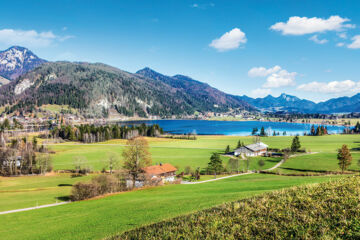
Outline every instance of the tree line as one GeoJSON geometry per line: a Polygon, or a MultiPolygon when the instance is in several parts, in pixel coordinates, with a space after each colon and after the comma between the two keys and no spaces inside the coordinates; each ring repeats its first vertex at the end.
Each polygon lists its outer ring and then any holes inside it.
{"type": "Polygon", "coordinates": [[[0,132],[0,175],[5,176],[9,176],[27,174],[43,174],[47,172],[52,170],[52,164],[51,159],[46,148],[42,145],[38,147],[38,142],[36,137],[33,138],[32,141],[25,137],[21,139],[12,139],[10,143],[11,144],[7,144],[7,138],[4,132],[0,132]]]}
{"type": "Polygon", "coordinates": [[[319,136],[328,135],[328,131],[326,126],[324,126],[320,125],[315,128],[315,125],[312,125],[311,128],[310,133],[308,134],[305,133],[304,135],[315,136],[319,136]]]}
{"type": "Polygon", "coordinates": [[[49,134],[54,138],[61,138],[65,140],[74,141],[78,141],[86,143],[91,143],[104,141],[112,139],[131,139],[136,137],[143,136],[153,137],[158,136],[163,133],[163,129],[157,124],[149,125],[142,123],[141,125],[135,126],[134,125],[130,126],[108,125],[96,126],[94,125],[84,124],[77,126],[67,125],[63,125],[59,127],[55,127],[49,134]]]}

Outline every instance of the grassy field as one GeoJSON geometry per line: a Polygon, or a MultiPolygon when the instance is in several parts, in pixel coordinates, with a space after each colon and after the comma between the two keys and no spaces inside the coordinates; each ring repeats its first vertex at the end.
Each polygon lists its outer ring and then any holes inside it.
{"type": "Polygon", "coordinates": [[[222,203],[250,197],[265,192],[303,184],[327,181],[338,176],[332,177],[327,176],[319,177],[292,177],[256,174],[236,177],[213,182],[195,185],[171,185],[124,193],[94,200],[83,201],[60,206],[4,215],[0,215],[2,226],[0,230],[0,236],[5,239],[99,239],[119,233],[133,228],[178,216],[183,214],[195,212],[222,203]]]}
{"type": "MultiPolygon", "coordinates": [[[[5,215],[0,215],[1,228],[0,235],[5,239],[97,239],[116,234],[136,227],[208,208],[218,204],[250,197],[265,192],[297,185],[327,181],[341,176],[296,177],[261,174],[252,174],[196,185],[170,185],[123,193],[99,199],[72,203],[66,205],[5,215]],[[46,223],[46,228],[40,227],[46,223]]],[[[50,203],[66,199],[70,192],[72,183],[89,180],[91,176],[79,178],[72,178],[67,174],[60,175],[10,178],[0,178],[0,211],[21,208],[50,203]]],[[[205,168],[213,152],[223,152],[228,144],[234,150],[239,140],[247,144],[252,143],[253,137],[219,136],[198,136],[197,140],[185,140],[154,138],[148,138],[153,163],[170,163],[182,170],[187,166],[205,168]]],[[[358,149],[360,145],[360,137],[356,135],[332,135],[319,137],[300,137],[302,148],[318,153],[291,158],[277,170],[286,173],[292,173],[332,171],[339,171],[335,152],[343,144],[347,144],[351,150],[354,158],[350,170],[358,170],[357,160],[360,156],[358,149]]],[[[54,169],[74,169],[74,157],[79,156],[87,159],[87,163],[94,170],[100,170],[107,167],[107,161],[110,155],[116,155],[119,159],[121,166],[121,154],[125,144],[126,140],[111,140],[103,143],[87,144],[74,143],[70,142],[48,146],[56,153],[52,155],[54,169]]],[[[260,139],[272,148],[284,148],[290,146],[292,137],[284,137],[267,137],[260,139]]],[[[260,158],[266,160],[263,169],[271,168],[282,159],[257,157],[250,160],[250,170],[259,169],[257,162],[260,158]]],[[[240,159],[240,169],[245,168],[246,162],[240,159]]],[[[230,157],[221,156],[225,165],[230,157]]],[[[203,176],[200,180],[212,179],[212,176],[203,176]]]]}
{"type": "Polygon", "coordinates": [[[70,111],[75,114],[77,113],[77,109],[72,108],[67,105],[63,105],[49,104],[45,104],[47,105],[42,105],[40,108],[43,110],[48,111],[54,113],[61,113],[62,110],[70,111]]]}
{"type": "MultiPolygon", "coordinates": [[[[319,153],[315,154],[300,156],[288,159],[288,161],[281,165],[278,169],[274,170],[275,172],[284,173],[293,173],[297,172],[302,173],[307,172],[320,173],[329,171],[336,172],[336,171],[340,172],[341,170],[338,164],[337,155],[336,153],[319,153]]],[[[355,171],[360,171],[360,166],[358,165],[358,161],[360,158],[360,153],[352,153],[353,160],[348,170],[355,171]]]]}
{"type": "Polygon", "coordinates": [[[266,194],[261,196],[229,203],[213,208],[140,228],[110,239],[208,239],[209,235],[213,239],[360,239],[360,207],[359,203],[360,187],[360,177],[351,177],[329,182],[293,188],[266,194]]]}
{"type": "MultiPolygon", "coordinates": [[[[253,141],[253,137],[221,136],[198,136],[197,140],[184,140],[153,138],[148,138],[152,157],[153,164],[158,163],[170,163],[177,167],[182,171],[185,166],[191,166],[193,169],[198,167],[202,168],[206,167],[210,157],[213,152],[223,152],[226,146],[230,145],[233,150],[235,148],[238,140],[248,144],[253,141]]],[[[74,169],[74,157],[79,156],[86,158],[89,166],[94,170],[100,170],[107,167],[108,158],[111,154],[115,154],[121,162],[121,153],[126,142],[125,140],[111,140],[106,142],[93,144],[66,143],[48,146],[57,153],[53,155],[53,164],[55,169],[74,169]]],[[[309,151],[324,153],[329,153],[329,155],[325,154],[318,155],[325,158],[318,159],[322,169],[321,161],[333,161],[332,166],[337,165],[337,160],[332,157],[328,158],[330,156],[334,156],[337,150],[343,144],[347,144],[351,150],[355,153],[360,146],[360,137],[356,135],[331,135],[318,137],[306,136],[300,136],[301,146],[309,151]]],[[[290,146],[292,137],[264,137],[261,140],[272,148],[285,148],[290,146]]],[[[276,160],[263,158],[266,162],[264,169],[268,168],[276,164],[276,160]]],[[[258,159],[255,158],[251,160],[250,170],[258,169],[257,163],[258,159]]],[[[228,162],[228,157],[223,157],[224,164],[228,162]]],[[[354,162],[352,168],[359,169],[354,162]]]]}
{"type": "Polygon", "coordinates": [[[34,176],[12,177],[0,177],[0,211],[12,210],[22,208],[32,207],[45,204],[53,203],[67,200],[67,198],[70,193],[72,184],[73,184],[79,181],[87,181],[92,177],[90,176],[71,178],[69,174],[57,174],[50,176],[34,176]]]}

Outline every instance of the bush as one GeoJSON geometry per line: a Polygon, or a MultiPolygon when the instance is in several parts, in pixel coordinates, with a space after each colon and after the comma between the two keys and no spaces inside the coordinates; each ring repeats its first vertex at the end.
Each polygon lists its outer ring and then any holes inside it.
{"type": "Polygon", "coordinates": [[[189,175],[191,172],[191,167],[189,166],[185,166],[184,170],[184,174],[187,175],[189,175]]]}
{"type": "Polygon", "coordinates": [[[94,197],[98,195],[99,191],[99,187],[97,184],[91,183],[84,183],[80,182],[73,185],[71,193],[71,197],[70,197],[72,201],[76,201],[88,199],[94,197]]]}
{"type": "Polygon", "coordinates": [[[117,178],[111,175],[100,175],[93,178],[92,181],[93,184],[98,186],[98,190],[97,195],[100,195],[108,193],[117,192],[121,190],[119,182],[117,178]]]}
{"type": "Polygon", "coordinates": [[[90,183],[84,183],[80,182],[74,185],[72,189],[71,196],[71,201],[77,201],[87,199],[108,193],[118,192],[126,190],[126,176],[120,173],[116,175],[101,175],[93,177],[90,183]]]}

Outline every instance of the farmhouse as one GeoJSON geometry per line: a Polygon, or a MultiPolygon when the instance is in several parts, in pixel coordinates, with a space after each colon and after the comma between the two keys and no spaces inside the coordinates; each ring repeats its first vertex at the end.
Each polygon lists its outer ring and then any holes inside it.
{"type": "Polygon", "coordinates": [[[246,156],[259,156],[265,154],[267,151],[268,145],[265,144],[261,142],[257,142],[259,143],[256,143],[241,147],[234,150],[234,155],[237,156],[243,154],[246,156]]]}
{"type": "Polygon", "coordinates": [[[162,178],[163,182],[171,182],[175,180],[176,173],[177,169],[175,167],[168,163],[162,164],[161,163],[158,165],[149,166],[145,168],[144,167],[144,172],[150,176],[152,178],[158,177],[156,178],[162,178]]]}

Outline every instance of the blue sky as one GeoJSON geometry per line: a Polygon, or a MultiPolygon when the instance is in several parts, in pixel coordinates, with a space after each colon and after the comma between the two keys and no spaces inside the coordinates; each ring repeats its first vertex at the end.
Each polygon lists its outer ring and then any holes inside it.
{"type": "Polygon", "coordinates": [[[305,1],[257,0],[239,1],[183,1],[177,0],[155,1],[40,1],[14,1],[2,1],[0,19],[0,49],[5,49],[12,45],[20,45],[28,48],[43,59],[79,61],[102,62],[132,72],[147,66],[167,75],[183,74],[207,83],[228,93],[240,95],[263,96],[270,94],[277,96],[283,92],[316,101],[320,101],[339,96],[352,96],[360,91],[360,70],[359,66],[360,40],[360,1],[305,1]]]}

